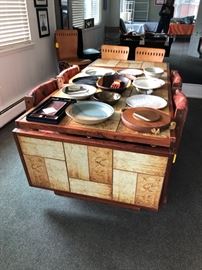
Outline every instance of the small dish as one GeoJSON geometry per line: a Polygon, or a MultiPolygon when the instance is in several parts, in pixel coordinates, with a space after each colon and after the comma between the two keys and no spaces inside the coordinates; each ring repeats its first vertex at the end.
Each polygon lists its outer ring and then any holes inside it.
{"type": "Polygon", "coordinates": [[[119,93],[112,92],[108,91],[100,91],[102,92],[98,92],[93,95],[92,94],[92,99],[98,101],[106,103],[110,105],[114,105],[120,100],[121,96],[119,93]]]}
{"type": "Polygon", "coordinates": [[[96,91],[96,88],[94,86],[82,84],[75,84],[77,85],[72,84],[68,84],[63,87],[61,91],[65,93],[67,98],[71,99],[75,99],[80,100],[86,99],[93,95],[96,91]]]}
{"type": "Polygon", "coordinates": [[[144,69],[144,73],[146,77],[153,77],[158,78],[162,77],[163,73],[164,75],[164,70],[162,68],[156,67],[148,67],[144,69]]]}
{"type": "Polygon", "coordinates": [[[162,87],[165,83],[166,82],[162,80],[157,78],[137,78],[134,82],[133,80],[133,85],[137,88],[142,90],[142,89],[146,90],[155,89],[162,87]]]}
{"type": "Polygon", "coordinates": [[[72,104],[65,110],[66,114],[76,122],[81,124],[85,124],[90,125],[97,124],[105,121],[113,115],[114,111],[113,107],[107,104],[102,102],[92,101],[82,101],[72,104]]]}

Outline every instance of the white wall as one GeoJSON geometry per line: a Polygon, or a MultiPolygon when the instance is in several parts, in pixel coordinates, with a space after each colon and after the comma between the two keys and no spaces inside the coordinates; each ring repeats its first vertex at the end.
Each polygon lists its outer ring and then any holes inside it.
{"type": "Polygon", "coordinates": [[[200,1],[200,3],[198,11],[197,19],[193,33],[191,37],[188,53],[190,55],[195,57],[199,57],[199,55],[197,51],[199,40],[200,37],[202,37],[202,6],[202,1],[200,1]]]}
{"type": "MultiPolygon", "coordinates": [[[[24,96],[28,91],[39,83],[44,81],[49,78],[54,77],[57,73],[57,69],[55,52],[54,45],[54,32],[56,27],[55,18],[54,1],[48,1],[48,10],[50,30],[50,36],[41,38],[39,38],[36,9],[34,6],[34,1],[27,0],[28,9],[30,24],[32,38],[33,44],[28,47],[13,51],[14,52],[0,52],[0,112],[24,96]]],[[[4,124],[5,120],[2,114],[0,116],[0,127],[4,124]]]]}

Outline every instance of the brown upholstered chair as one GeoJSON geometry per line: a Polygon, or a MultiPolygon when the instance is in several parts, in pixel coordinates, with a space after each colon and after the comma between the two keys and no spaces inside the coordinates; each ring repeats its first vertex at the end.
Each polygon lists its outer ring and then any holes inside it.
{"type": "Polygon", "coordinates": [[[45,98],[53,92],[57,90],[58,89],[57,80],[58,79],[53,78],[43,83],[38,85],[32,89],[29,93],[29,94],[24,97],[25,102],[26,110],[28,110],[37,105],[45,98]]]}
{"type": "MultiPolygon", "coordinates": [[[[77,65],[82,69],[92,62],[91,61],[90,59],[82,59],[78,57],[78,34],[77,30],[61,29],[59,29],[55,31],[55,45],[57,54],[57,58],[59,63],[59,67],[61,67],[60,63],[62,63],[62,64],[65,68],[71,65],[77,65]]],[[[62,68],[60,68],[61,72],[62,68]]]]}
{"type": "Polygon", "coordinates": [[[80,69],[78,65],[73,65],[73,66],[66,69],[65,69],[58,74],[60,75],[57,75],[57,79],[58,89],[60,89],[65,85],[63,84],[67,84],[71,78],[80,72],[80,69]]]}
{"type": "Polygon", "coordinates": [[[173,119],[176,124],[175,128],[176,140],[174,147],[175,152],[177,155],[179,147],[182,135],[185,122],[187,117],[188,109],[188,102],[187,98],[184,93],[180,90],[176,89],[175,94],[173,96],[174,107],[175,107],[174,119],[173,119]]]}
{"type": "Polygon", "coordinates": [[[101,48],[101,58],[104,59],[122,60],[126,60],[128,59],[129,51],[129,47],[125,46],[113,45],[102,45],[101,48]]]}
{"type": "Polygon", "coordinates": [[[138,61],[144,61],[159,62],[163,62],[165,54],[165,49],[159,48],[140,47],[139,47],[136,47],[135,52],[135,60],[138,61]]]}
{"type": "Polygon", "coordinates": [[[171,70],[171,82],[172,92],[174,93],[176,89],[181,90],[182,88],[182,82],[183,84],[182,78],[178,71],[179,70],[171,70]]]}

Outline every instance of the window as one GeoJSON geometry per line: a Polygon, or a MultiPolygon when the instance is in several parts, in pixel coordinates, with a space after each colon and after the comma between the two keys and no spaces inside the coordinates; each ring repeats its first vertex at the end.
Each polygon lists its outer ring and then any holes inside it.
{"type": "Polygon", "coordinates": [[[146,21],[148,20],[149,4],[149,0],[120,0],[120,17],[125,21],[146,21]]]}
{"type": "Polygon", "coordinates": [[[4,49],[13,46],[26,43],[31,41],[30,27],[29,26],[28,15],[26,3],[26,0],[15,0],[9,1],[1,0],[0,3],[0,49],[4,49]]]}
{"type": "Polygon", "coordinates": [[[101,19],[101,12],[100,14],[101,8],[101,0],[72,0],[72,23],[73,27],[84,28],[84,19],[87,19],[94,18],[94,24],[97,25],[100,23],[101,19]]]}
{"type": "Polygon", "coordinates": [[[194,16],[195,18],[196,19],[198,11],[198,7],[199,7],[200,0],[175,0],[174,7],[175,5],[174,17],[178,17],[180,18],[188,16],[194,16]]]}

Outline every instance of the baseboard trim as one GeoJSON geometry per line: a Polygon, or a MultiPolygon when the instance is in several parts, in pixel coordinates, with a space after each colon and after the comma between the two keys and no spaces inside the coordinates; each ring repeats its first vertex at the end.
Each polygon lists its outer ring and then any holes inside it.
{"type": "Polygon", "coordinates": [[[23,112],[25,111],[25,104],[24,99],[19,103],[15,102],[15,106],[11,107],[11,106],[7,109],[3,111],[5,112],[1,111],[4,113],[1,113],[0,118],[0,128],[1,128],[6,124],[15,118],[23,112]]]}
{"type": "Polygon", "coordinates": [[[184,93],[185,93],[187,97],[194,98],[202,98],[202,85],[200,84],[195,84],[183,83],[183,84],[182,88],[184,93]]]}

